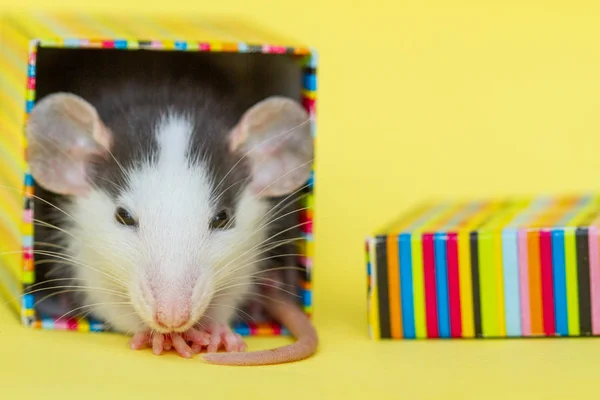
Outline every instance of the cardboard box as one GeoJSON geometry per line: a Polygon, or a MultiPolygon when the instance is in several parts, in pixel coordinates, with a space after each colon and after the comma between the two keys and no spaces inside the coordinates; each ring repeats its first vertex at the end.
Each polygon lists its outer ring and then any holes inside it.
{"type": "MultiPolygon", "coordinates": [[[[90,321],[82,317],[48,318],[38,312],[31,289],[36,282],[35,259],[35,212],[33,208],[34,184],[24,157],[25,146],[24,129],[28,114],[36,102],[36,90],[49,81],[55,72],[68,74],[67,68],[60,69],[61,54],[86,49],[121,51],[192,52],[200,54],[233,54],[228,60],[245,60],[252,55],[265,65],[270,65],[270,57],[288,57],[295,60],[299,74],[288,74],[293,81],[289,84],[298,86],[298,95],[311,116],[313,135],[315,127],[316,78],[317,56],[313,50],[288,40],[283,40],[238,21],[207,19],[194,19],[188,16],[158,17],[135,15],[85,15],[36,13],[25,15],[5,15],[2,20],[0,66],[0,118],[2,132],[0,136],[0,184],[2,188],[0,201],[0,290],[19,314],[25,326],[37,328],[99,331],[103,329],[102,321],[90,321]],[[55,71],[44,71],[50,64],[49,57],[52,52],[55,71]]],[[[309,183],[309,190],[303,198],[305,210],[301,219],[304,235],[298,244],[302,256],[298,258],[298,265],[305,269],[297,290],[306,314],[312,313],[311,281],[312,269],[313,174],[309,183]]],[[[255,323],[240,321],[235,328],[242,335],[269,335],[283,333],[278,325],[269,321],[255,323]]]]}
{"type": "Polygon", "coordinates": [[[492,201],[446,202],[423,205],[371,236],[367,241],[367,264],[369,279],[368,302],[370,336],[374,339],[480,338],[593,336],[600,334],[600,196],[564,196],[521,199],[501,199],[492,201]]]}

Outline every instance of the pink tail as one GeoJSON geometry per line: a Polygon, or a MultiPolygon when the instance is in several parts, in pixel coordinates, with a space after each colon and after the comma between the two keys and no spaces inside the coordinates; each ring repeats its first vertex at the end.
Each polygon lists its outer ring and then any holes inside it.
{"type": "Polygon", "coordinates": [[[268,365],[285,363],[297,361],[309,357],[315,353],[318,345],[318,339],[316,331],[310,320],[297,306],[285,301],[270,301],[268,306],[271,315],[291,332],[290,333],[298,340],[295,343],[274,349],[245,353],[210,353],[203,355],[203,359],[213,364],[236,366],[249,366],[268,365]]]}

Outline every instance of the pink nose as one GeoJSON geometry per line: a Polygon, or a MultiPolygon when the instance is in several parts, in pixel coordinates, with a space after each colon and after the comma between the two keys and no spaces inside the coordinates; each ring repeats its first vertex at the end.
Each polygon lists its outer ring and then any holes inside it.
{"type": "Polygon", "coordinates": [[[154,319],[157,324],[163,328],[168,329],[176,329],[180,328],[189,323],[190,318],[190,314],[189,310],[171,310],[167,311],[161,310],[156,312],[154,319]]]}

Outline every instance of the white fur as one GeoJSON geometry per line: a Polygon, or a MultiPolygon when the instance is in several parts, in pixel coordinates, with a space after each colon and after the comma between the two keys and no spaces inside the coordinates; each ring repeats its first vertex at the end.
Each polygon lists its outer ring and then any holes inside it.
{"type": "Polygon", "coordinates": [[[163,171],[180,168],[187,162],[185,155],[188,149],[193,128],[192,122],[185,118],[177,116],[176,114],[169,113],[163,117],[159,124],[156,134],[156,139],[159,145],[159,169],[163,171]]]}
{"type": "Polygon", "coordinates": [[[202,160],[191,165],[185,157],[193,127],[189,120],[169,113],[155,129],[160,149],[158,159],[148,160],[127,174],[129,190],[115,203],[105,192],[94,189],[89,196],[77,198],[68,211],[77,221],[71,232],[76,236],[70,242],[69,251],[83,266],[74,266],[76,278],[83,279],[90,288],[85,295],[86,304],[95,304],[87,310],[111,325],[113,329],[124,332],[134,332],[148,328],[164,331],[153,319],[158,311],[177,319],[189,303],[192,319],[177,331],[185,331],[204,316],[225,324],[232,316],[243,294],[248,292],[251,280],[248,275],[255,271],[256,265],[250,261],[257,259],[257,251],[252,249],[266,238],[264,230],[257,232],[257,223],[266,211],[266,204],[259,199],[255,199],[249,190],[244,193],[235,212],[236,222],[233,228],[223,231],[211,231],[208,224],[218,211],[211,202],[220,193],[210,193],[217,182],[211,182],[202,160]],[[125,207],[139,220],[138,230],[119,224],[113,216],[117,207],[125,207]],[[236,285],[224,291],[219,291],[213,301],[213,292],[231,284],[236,285]],[[106,289],[123,293],[122,295],[110,293],[106,289]]]}

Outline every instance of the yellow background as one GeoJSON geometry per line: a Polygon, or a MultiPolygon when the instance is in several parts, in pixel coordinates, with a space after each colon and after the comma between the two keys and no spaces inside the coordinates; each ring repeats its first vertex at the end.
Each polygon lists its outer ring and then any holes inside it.
{"type": "MultiPolygon", "coordinates": [[[[430,196],[568,192],[597,189],[600,180],[600,3],[573,1],[447,1],[361,0],[349,1],[183,0],[167,2],[159,0],[104,0],[97,8],[124,11],[189,11],[244,14],[267,27],[317,46],[320,53],[319,82],[317,237],[315,316],[323,343],[318,356],[297,364],[262,368],[223,368],[171,356],[159,357],[127,350],[126,339],[120,336],[31,331],[21,328],[5,307],[0,307],[0,398],[109,398],[189,398],[348,398],[407,399],[576,398],[585,394],[595,396],[600,388],[600,342],[596,340],[514,340],[372,343],[366,336],[366,283],[363,249],[364,238],[373,228],[385,223],[412,203],[430,196]]],[[[49,4],[49,0],[0,1],[3,9],[49,4]]],[[[53,0],[54,8],[92,8],[86,0],[53,0]]],[[[249,342],[251,350],[284,344],[286,339],[254,339],[249,342]]]]}

